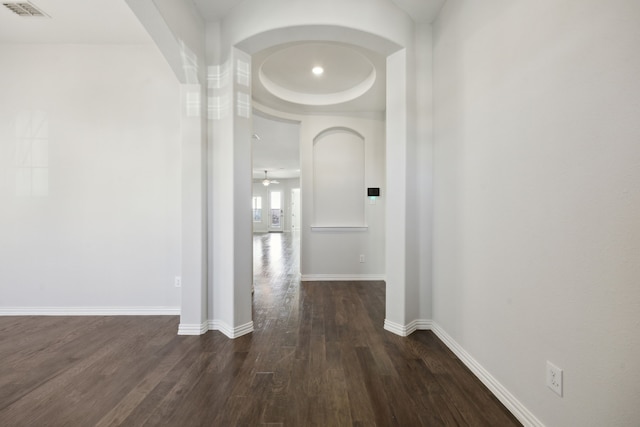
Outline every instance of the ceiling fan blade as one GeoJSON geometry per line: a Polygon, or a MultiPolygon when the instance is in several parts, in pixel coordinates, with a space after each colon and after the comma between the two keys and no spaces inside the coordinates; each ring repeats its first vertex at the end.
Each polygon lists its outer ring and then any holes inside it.
{"type": "Polygon", "coordinates": [[[270,183],[275,184],[279,184],[279,181],[275,180],[270,180],[270,183]]]}

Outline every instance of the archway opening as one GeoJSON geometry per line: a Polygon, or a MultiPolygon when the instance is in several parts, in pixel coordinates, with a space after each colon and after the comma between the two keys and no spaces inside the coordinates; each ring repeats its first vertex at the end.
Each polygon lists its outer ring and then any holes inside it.
{"type": "MultiPolygon", "coordinates": [[[[301,270],[304,281],[306,272],[308,280],[333,279],[350,277],[356,280],[364,278],[371,279],[385,279],[387,275],[386,268],[388,251],[386,246],[387,236],[395,231],[388,228],[384,213],[378,220],[379,233],[375,240],[378,245],[379,256],[371,258],[360,248],[366,240],[362,238],[369,230],[366,223],[357,231],[359,235],[351,240],[359,242],[351,245],[350,249],[356,248],[355,261],[360,264],[376,263],[383,268],[378,274],[368,274],[362,267],[349,271],[348,265],[332,275],[317,273],[324,268],[318,257],[313,256],[314,240],[321,242],[317,246],[328,248],[327,241],[337,232],[346,235],[340,227],[346,224],[334,224],[329,233],[318,233],[318,227],[312,223],[314,217],[313,196],[313,191],[305,192],[306,185],[312,190],[314,169],[301,148],[301,173],[300,182],[304,200],[308,196],[307,202],[303,202],[301,232],[301,270]],[[355,275],[352,271],[365,272],[355,275]],[[316,233],[312,238],[310,233],[316,233]],[[306,168],[305,162],[310,164],[306,168]]],[[[253,66],[255,67],[255,58],[264,56],[264,52],[277,52],[283,48],[289,48],[303,40],[313,43],[350,43],[360,49],[368,49],[381,57],[386,67],[388,63],[387,58],[394,53],[400,51],[402,47],[377,35],[343,27],[309,25],[273,30],[254,35],[236,44],[235,48],[252,57],[253,66]]],[[[263,114],[271,115],[287,120],[301,120],[301,141],[311,132],[340,126],[355,128],[349,124],[344,125],[345,111],[337,113],[343,118],[333,123],[318,124],[309,122],[318,121],[318,114],[331,115],[331,107],[315,105],[317,97],[309,97],[311,103],[301,106],[291,101],[299,98],[288,98],[280,96],[287,108],[279,108],[283,104],[273,103],[266,105],[253,101],[253,108],[263,114]],[[300,118],[308,116],[315,118],[308,121],[300,118]]],[[[383,173],[365,186],[383,189],[399,185],[390,183],[384,172],[386,168],[386,153],[389,148],[385,135],[389,125],[385,112],[391,107],[385,100],[384,110],[377,117],[380,121],[379,127],[373,131],[382,136],[382,144],[377,153],[382,159],[382,163],[373,168],[383,173]]],[[[384,82],[383,91],[406,92],[406,79],[390,79],[383,73],[384,82]]],[[[401,75],[406,76],[406,63],[398,60],[391,63],[394,76],[401,75]]],[[[350,114],[360,120],[375,119],[375,113],[351,110],[350,114]]],[[[391,115],[392,127],[398,128],[404,126],[405,116],[391,115]]],[[[382,204],[380,200],[369,200],[362,194],[363,203],[382,204]]],[[[336,246],[347,247],[343,240],[336,246]]],[[[313,148],[313,137],[308,140],[313,148]]],[[[254,265],[247,265],[246,269],[252,269],[254,265]]],[[[279,91],[284,85],[278,82],[279,91]]],[[[253,84],[252,91],[257,89],[253,84]]],[[[253,251],[248,245],[247,250],[253,251]]],[[[267,80],[273,82],[272,78],[267,80]]]]}

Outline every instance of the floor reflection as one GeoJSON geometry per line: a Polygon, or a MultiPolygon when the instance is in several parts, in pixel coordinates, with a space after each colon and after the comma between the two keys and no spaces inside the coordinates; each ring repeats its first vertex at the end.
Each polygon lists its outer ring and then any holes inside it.
{"type": "Polygon", "coordinates": [[[278,315],[280,309],[298,296],[300,284],[299,254],[300,240],[299,232],[292,232],[288,233],[262,233],[253,235],[253,262],[254,284],[254,310],[253,314],[254,326],[256,330],[263,329],[270,318],[278,315]]]}
{"type": "Polygon", "coordinates": [[[289,233],[262,233],[253,235],[253,265],[254,281],[267,282],[279,278],[283,278],[282,275],[291,276],[299,275],[299,249],[300,241],[299,232],[291,232],[289,233]]]}

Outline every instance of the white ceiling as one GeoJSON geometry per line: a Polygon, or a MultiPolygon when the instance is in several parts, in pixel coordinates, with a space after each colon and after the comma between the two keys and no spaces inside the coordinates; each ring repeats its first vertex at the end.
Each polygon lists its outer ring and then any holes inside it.
{"type": "MultiPolygon", "coordinates": [[[[433,22],[446,0],[390,0],[406,12],[415,22],[428,23],[433,22]]],[[[201,13],[205,20],[214,22],[219,20],[225,16],[231,9],[245,0],[192,0],[201,13]]]]}
{"type": "Polygon", "coordinates": [[[408,14],[415,22],[424,23],[431,23],[434,21],[446,0],[391,0],[408,14]]]}
{"type": "MultiPolygon", "coordinates": [[[[29,0],[36,6],[47,14],[51,18],[21,18],[11,12],[3,6],[0,11],[0,42],[13,43],[147,43],[152,41],[129,8],[124,0],[29,0]]],[[[408,14],[415,22],[432,22],[446,0],[391,0],[408,14]]],[[[244,0],[192,0],[206,21],[217,21],[224,17],[230,10],[244,0]]]]}
{"type": "Polygon", "coordinates": [[[312,95],[319,94],[323,95],[346,91],[364,81],[374,71],[374,66],[365,56],[348,46],[334,43],[325,43],[313,42],[311,43],[299,43],[282,47],[267,56],[260,66],[261,73],[275,84],[287,90],[312,95]],[[324,74],[316,76],[312,72],[313,66],[321,66],[324,70],[324,74]],[[344,68],[350,71],[344,74],[344,68]]]}
{"type": "Polygon", "coordinates": [[[265,106],[281,111],[292,113],[381,112],[385,111],[386,99],[385,83],[386,79],[386,60],[378,54],[360,47],[343,43],[315,42],[300,42],[277,46],[254,54],[252,58],[252,95],[255,101],[265,106]],[[324,69],[324,75],[317,77],[311,71],[315,65],[321,65],[324,69]]]}

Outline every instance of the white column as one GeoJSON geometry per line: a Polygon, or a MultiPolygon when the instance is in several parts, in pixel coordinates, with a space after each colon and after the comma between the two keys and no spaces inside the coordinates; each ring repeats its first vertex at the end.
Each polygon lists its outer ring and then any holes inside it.
{"type": "Polygon", "coordinates": [[[432,28],[429,23],[416,24],[415,46],[416,56],[416,136],[417,152],[416,156],[417,176],[417,192],[416,197],[418,208],[419,263],[419,293],[420,309],[419,318],[422,322],[420,328],[427,328],[431,326],[432,312],[433,251],[433,121],[433,113],[432,28]]]}
{"type": "Polygon", "coordinates": [[[252,231],[251,208],[252,181],[251,138],[251,91],[250,56],[232,47],[223,64],[213,67],[219,75],[215,79],[217,87],[213,92],[212,104],[215,108],[211,109],[213,138],[213,165],[212,212],[213,235],[212,249],[213,270],[212,297],[213,311],[212,329],[219,330],[229,337],[234,338],[253,331],[251,314],[252,258],[252,231]]]}
{"type": "Polygon", "coordinates": [[[251,293],[253,282],[253,250],[251,205],[252,191],[252,158],[251,135],[252,123],[251,118],[252,112],[251,89],[251,56],[237,49],[233,49],[233,55],[235,75],[234,82],[234,98],[235,114],[233,131],[234,165],[233,182],[234,186],[233,199],[234,221],[234,310],[233,325],[234,329],[233,338],[253,331],[251,293]]]}
{"type": "Polygon", "coordinates": [[[406,322],[406,305],[405,300],[406,288],[406,223],[407,213],[406,206],[407,200],[406,193],[407,145],[407,122],[408,118],[407,95],[406,50],[404,49],[389,56],[387,62],[386,173],[386,186],[383,190],[387,201],[386,226],[386,298],[385,329],[400,335],[406,335],[403,329],[406,322]]]}
{"type": "Polygon", "coordinates": [[[421,327],[421,269],[422,257],[429,255],[421,252],[420,235],[420,222],[422,218],[420,202],[423,196],[419,187],[419,180],[421,173],[417,158],[422,153],[417,144],[417,123],[422,119],[416,116],[417,104],[415,57],[411,46],[389,56],[387,60],[387,105],[386,172],[387,180],[385,193],[387,200],[386,229],[386,308],[385,329],[402,336],[406,336],[421,327]]]}
{"type": "Polygon", "coordinates": [[[207,312],[206,259],[207,255],[206,240],[206,134],[203,130],[202,114],[203,108],[201,86],[197,84],[182,84],[181,89],[181,114],[182,196],[182,285],[181,316],[178,334],[184,335],[196,335],[208,331],[207,312]]]}

